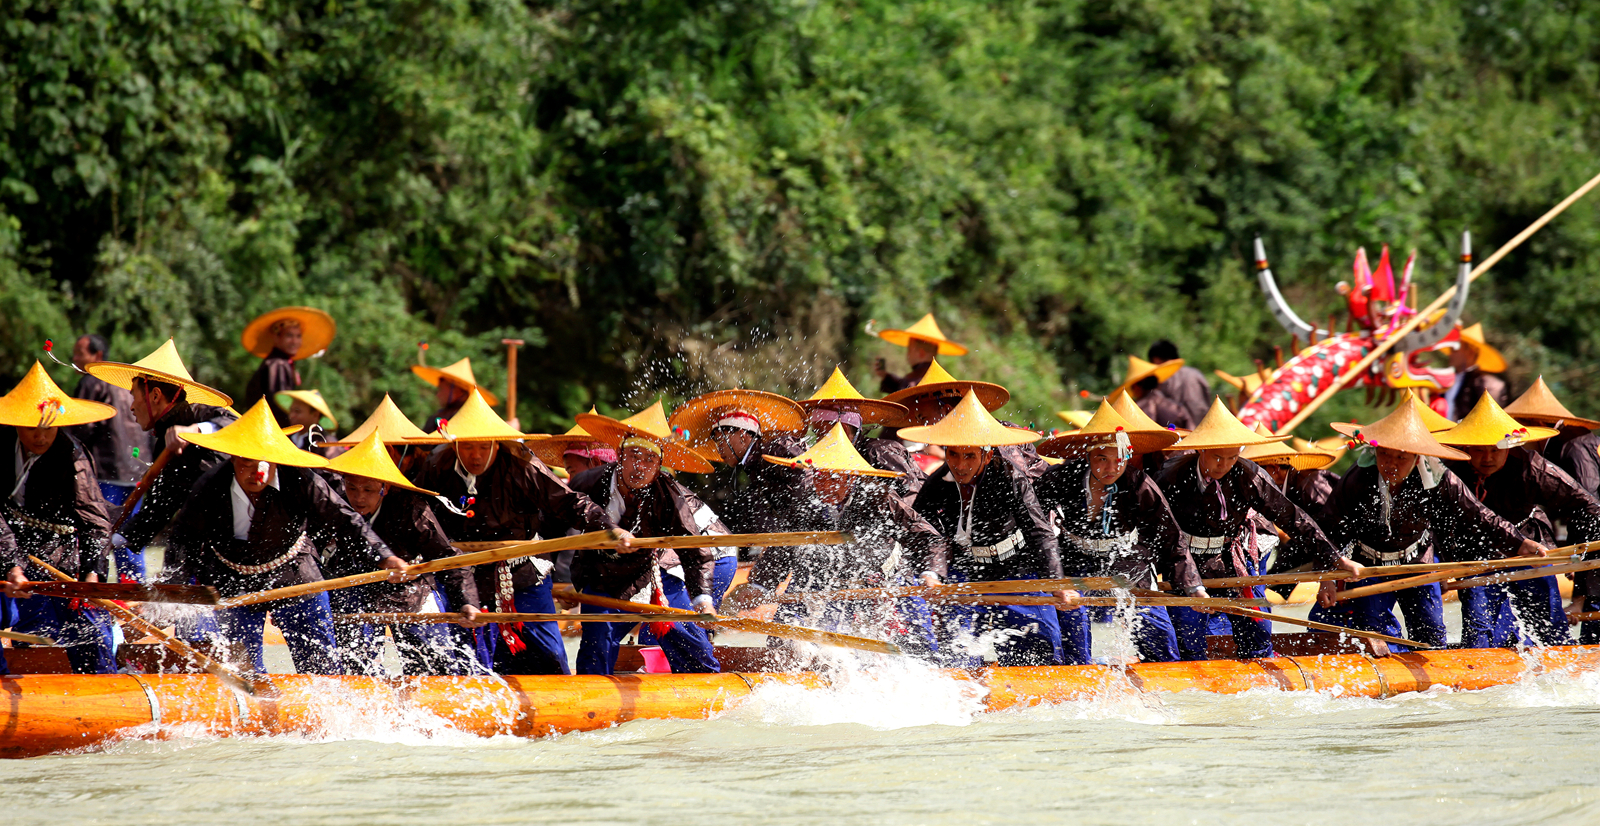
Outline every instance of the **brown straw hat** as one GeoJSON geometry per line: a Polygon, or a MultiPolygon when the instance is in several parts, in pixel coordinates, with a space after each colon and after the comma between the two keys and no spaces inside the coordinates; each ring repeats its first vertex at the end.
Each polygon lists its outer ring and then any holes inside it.
{"type": "Polygon", "coordinates": [[[1469,413],[1454,428],[1435,435],[1442,444],[1457,446],[1494,446],[1506,449],[1528,443],[1543,441],[1559,434],[1557,429],[1524,425],[1509,416],[1488,393],[1484,393],[1469,413]]]}
{"type": "Polygon", "coordinates": [[[525,434],[512,427],[493,411],[480,388],[474,387],[469,392],[469,396],[455,415],[439,424],[439,435],[452,442],[463,441],[497,441],[531,439],[539,439],[544,434],[525,434]]]}
{"type": "Polygon", "coordinates": [[[438,495],[436,493],[416,486],[405,476],[394,463],[379,433],[375,429],[353,448],[328,461],[327,469],[338,473],[376,479],[394,487],[400,487],[430,496],[438,495]]]}
{"type": "Polygon", "coordinates": [[[1600,421],[1574,416],[1556,397],[1540,375],[1529,389],[1505,408],[1507,414],[1522,422],[1557,427],[1569,426],[1590,429],[1600,427],[1600,421]]]}
{"type": "Polygon", "coordinates": [[[1124,389],[1151,376],[1155,376],[1158,383],[1163,383],[1184,366],[1184,361],[1180,359],[1169,360],[1158,365],[1129,354],[1128,359],[1129,364],[1124,380],[1119,387],[1124,389]]]}
{"type": "Polygon", "coordinates": [[[835,423],[832,429],[812,447],[796,457],[789,458],[762,454],[765,460],[774,464],[836,474],[893,478],[903,476],[901,472],[878,469],[866,462],[855,449],[840,424],[835,423]]]}
{"type": "Polygon", "coordinates": [[[426,434],[412,423],[386,393],[378,408],[356,429],[339,441],[325,443],[329,446],[350,447],[360,444],[369,434],[378,433],[386,445],[435,445],[443,443],[446,439],[436,434],[426,434]]]}
{"type": "Polygon", "coordinates": [[[844,412],[855,412],[861,416],[862,425],[894,425],[904,422],[907,412],[906,406],[885,400],[866,398],[859,392],[837,366],[829,379],[809,398],[798,403],[808,412],[819,407],[844,412]]]}
{"type": "Polygon", "coordinates": [[[247,325],[241,336],[241,342],[247,351],[259,358],[266,358],[275,347],[276,328],[279,323],[289,321],[298,322],[302,332],[302,339],[299,351],[291,356],[296,360],[302,360],[323,352],[330,345],[336,334],[336,324],[329,314],[321,310],[308,307],[282,307],[257,317],[247,325]]]}
{"type": "Polygon", "coordinates": [[[65,427],[86,424],[111,418],[117,414],[114,407],[96,402],[81,400],[70,396],[59,388],[36,360],[22,380],[0,399],[0,424],[22,427],[65,427]]]}
{"type": "MultiPolygon", "coordinates": [[[[328,462],[323,456],[298,448],[285,436],[285,430],[278,427],[266,399],[262,398],[236,421],[213,433],[180,433],[179,437],[190,443],[228,455],[288,466],[315,468],[325,468],[328,462]]],[[[289,433],[299,429],[290,428],[289,433]]]]}
{"type": "Polygon", "coordinates": [[[732,389],[705,394],[690,400],[678,408],[670,417],[669,426],[672,432],[685,434],[683,440],[689,448],[709,457],[717,455],[711,432],[719,425],[730,425],[744,428],[763,437],[779,434],[801,434],[807,429],[805,411],[798,403],[775,393],[742,389],[732,389]]]}
{"type": "Polygon", "coordinates": [[[476,381],[469,358],[464,357],[456,362],[443,368],[437,368],[424,365],[415,365],[411,367],[412,372],[432,386],[438,387],[440,381],[447,381],[459,387],[469,390],[476,388],[491,407],[499,404],[499,398],[476,381]]]}
{"type": "Polygon", "coordinates": [[[704,457],[676,439],[665,414],[663,403],[659,400],[642,412],[621,420],[592,413],[580,414],[577,418],[578,426],[601,442],[617,449],[619,456],[623,448],[644,442],[647,450],[651,444],[662,459],[662,465],[675,470],[694,473],[710,473],[714,468],[704,457]]]}
{"type": "Polygon", "coordinates": [[[86,372],[122,389],[131,390],[134,379],[145,378],[183,387],[186,401],[195,404],[222,407],[231,405],[231,398],[221,392],[195,381],[185,367],[176,349],[174,340],[169,339],[148,356],[132,364],[103,361],[89,364],[84,368],[86,372]]]}
{"type": "Polygon", "coordinates": [[[1415,404],[1403,401],[1390,414],[1368,425],[1352,423],[1333,423],[1332,428],[1364,444],[1425,456],[1431,456],[1442,459],[1463,460],[1469,458],[1465,453],[1442,444],[1428,430],[1415,404]]]}
{"type": "Polygon", "coordinates": [[[991,411],[1003,406],[1009,399],[1009,391],[997,384],[983,382],[957,380],[934,359],[930,364],[922,379],[915,385],[890,394],[883,398],[887,401],[902,404],[910,408],[922,401],[942,399],[960,399],[970,391],[975,392],[985,408],[991,411]]]}
{"type": "Polygon", "coordinates": [[[1478,323],[1462,330],[1460,334],[1461,343],[1473,346],[1477,352],[1475,365],[1481,370],[1488,373],[1503,373],[1507,368],[1507,363],[1502,353],[1487,343],[1485,337],[1482,324],[1478,323]]]}
{"type": "Polygon", "coordinates": [[[938,355],[957,356],[969,353],[966,347],[947,338],[939,327],[931,312],[905,330],[891,329],[880,332],[878,336],[884,340],[901,347],[908,347],[910,340],[917,339],[936,344],[938,355]]]}
{"type": "Polygon", "coordinates": [[[1260,465],[1286,465],[1295,470],[1306,470],[1324,467],[1333,463],[1336,457],[1329,453],[1321,451],[1302,452],[1284,441],[1258,422],[1253,430],[1259,435],[1280,440],[1242,448],[1241,457],[1260,465]]]}

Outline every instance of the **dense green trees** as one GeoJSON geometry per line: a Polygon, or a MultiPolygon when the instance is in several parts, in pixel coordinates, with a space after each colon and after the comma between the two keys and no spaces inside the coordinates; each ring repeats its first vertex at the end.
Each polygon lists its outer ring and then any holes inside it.
{"type": "MultiPolygon", "coordinates": [[[[235,338],[248,317],[282,303],[310,303],[336,314],[342,331],[330,354],[304,372],[348,416],[365,412],[385,390],[419,416],[429,406],[406,367],[425,338],[434,363],[472,354],[482,380],[500,383],[502,335],[529,339],[522,364],[523,422],[550,429],[593,400],[605,408],[736,384],[807,392],[839,361],[865,385],[871,356],[890,353],[861,331],[865,322],[908,323],[929,308],[976,351],[950,369],[1008,384],[1017,395],[1012,418],[1044,424],[1072,387],[1109,388],[1123,352],[1169,335],[1197,365],[1242,371],[1284,339],[1265,313],[1246,262],[1250,237],[1262,233],[1290,297],[1306,316],[1326,316],[1357,245],[1420,249],[1426,295],[1449,283],[1455,238],[1468,228],[1488,251],[1599,169],[1600,4],[1499,0],[1470,4],[1280,0],[1062,0],[1058,2],[724,0],[720,2],[439,0],[11,0],[0,30],[0,370],[19,377],[43,340],[93,328],[112,335],[115,357],[134,358],[174,334],[199,378],[237,393],[253,366],[235,338]]],[[[1478,284],[1468,310],[1513,357],[1519,382],[1541,369],[1590,413],[1600,410],[1600,383],[1590,370],[1600,338],[1600,202],[1579,205],[1478,284]]]]}

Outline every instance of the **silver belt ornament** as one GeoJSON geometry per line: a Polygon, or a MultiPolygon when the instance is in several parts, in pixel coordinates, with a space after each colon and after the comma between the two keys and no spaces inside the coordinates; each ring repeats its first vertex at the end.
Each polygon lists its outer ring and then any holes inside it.
{"type": "Polygon", "coordinates": [[[1072,534],[1064,534],[1078,551],[1086,555],[1106,558],[1129,553],[1138,540],[1138,529],[1136,528],[1123,534],[1103,537],[1083,537],[1072,534]]]}
{"type": "Polygon", "coordinates": [[[1192,555],[1207,556],[1217,555],[1229,548],[1234,541],[1234,537],[1203,537],[1191,535],[1180,530],[1179,535],[1181,544],[1189,550],[1192,555]]]}
{"type": "Polygon", "coordinates": [[[255,565],[244,565],[229,559],[222,554],[220,550],[213,550],[214,554],[219,561],[229,568],[239,573],[254,575],[267,573],[282,567],[290,562],[302,553],[312,551],[313,547],[307,535],[303,532],[299,537],[284,554],[266,563],[255,565]]]}
{"type": "Polygon", "coordinates": [[[1019,528],[1010,536],[998,543],[988,546],[965,546],[965,550],[978,562],[984,564],[1003,561],[1015,557],[1025,541],[1022,533],[1019,528]]]}
{"type": "Polygon", "coordinates": [[[1430,533],[1426,529],[1417,540],[1405,548],[1398,551],[1386,552],[1380,551],[1362,542],[1352,543],[1352,547],[1361,555],[1385,565],[1399,564],[1414,559],[1430,543],[1431,539],[1430,533]]]}

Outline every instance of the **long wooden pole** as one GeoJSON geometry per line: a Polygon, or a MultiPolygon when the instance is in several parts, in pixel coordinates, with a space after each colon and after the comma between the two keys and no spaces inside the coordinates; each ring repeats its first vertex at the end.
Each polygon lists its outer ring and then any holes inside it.
{"type": "Polygon", "coordinates": [[[792,603],[813,600],[858,600],[891,599],[911,597],[935,598],[956,595],[1021,593],[1038,591],[1126,589],[1131,585],[1127,578],[1119,575],[1111,577],[1074,577],[1054,579],[1010,580],[944,584],[929,586],[902,586],[874,588],[845,589],[821,592],[786,593],[772,601],[782,603],[792,603]]]}
{"type": "MultiPolygon", "coordinates": [[[[1426,573],[1454,571],[1457,576],[1506,567],[1523,567],[1565,564],[1596,548],[1600,548],[1600,543],[1584,543],[1570,547],[1578,550],[1568,552],[1561,548],[1545,557],[1518,557],[1502,559],[1367,567],[1361,578],[1388,577],[1426,573]]],[[[1265,585],[1347,580],[1355,577],[1347,571],[1291,572],[1253,576],[1216,578],[1201,580],[1205,588],[1232,588],[1265,585]]],[[[1174,588],[1171,583],[1161,582],[1160,589],[1167,592],[1174,588]]]]}
{"type": "MultiPolygon", "coordinates": [[[[732,534],[684,536],[634,537],[631,543],[635,549],[671,549],[717,547],[764,547],[810,545],[830,545],[845,544],[853,541],[853,534],[846,532],[781,532],[777,533],[732,534]]],[[[452,546],[461,551],[485,551],[526,546],[526,540],[501,540],[503,541],[453,542],[452,546]]],[[[593,547],[605,547],[609,542],[593,547]]]]}
{"type": "Polygon", "coordinates": [[[1245,608],[1218,607],[1218,611],[1256,619],[1273,621],[1325,631],[1404,645],[1416,649],[1428,649],[1433,647],[1427,644],[1408,639],[1309,620],[1245,608]]]}
{"type": "MultiPolygon", "coordinates": [[[[1452,286],[1393,333],[1375,346],[1368,354],[1347,370],[1339,374],[1329,388],[1312,399],[1284,425],[1278,429],[1277,436],[1287,435],[1297,427],[1314,411],[1352,380],[1363,374],[1372,363],[1382,356],[1404,337],[1413,331],[1454,297],[1457,288],[1452,286]]],[[[1553,219],[1600,184],[1600,175],[1596,175],[1535,221],[1474,268],[1469,275],[1469,283],[1474,281],[1553,219]]]]}
{"type": "Polygon", "coordinates": [[[1600,560],[1589,560],[1570,564],[1537,567],[1531,570],[1526,570],[1491,574],[1453,581],[1444,586],[1446,590],[1454,590],[1535,579],[1562,574],[1570,574],[1600,568],[1600,560]]]}
{"type": "Polygon", "coordinates": [[[517,349],[526,343],[523,339],[502,339],[501,343],[507,346],[507,419],[517,417],[516,407],[517,397],[517,349]]]}
{"type": "MultiPolygon", "coordinates": [[[[154,637],[159,644],[191,663],[216,676],[226,684],[247,693],[255,694],[255,686],[250,680],[228,665],[216,660],[175,638],[137,614],[113,601],[100,599],[89,599],[88,602],[109,612],[124,624],[130,625],[142,633],[154,637]]],[[[30,555],[29,559],[60,581],[68,582],[77,580],[37,557],[30,555]]]]}
{"type": "Polygon", "coordinates": [[[1263,599],[1236,600],[1217,598],[1203,598],[1167,596],[1134,596],[1131,603],[1112,597],[1080,597],[1063,601],[1053,597],[1009,595],[959,595],[930,599],[937,604],[1056,606],[1066,610],[1082,607],[1118,607],[1127,604],[1138,606],[1165,606],[1215,609],[1225,607],[1264,607],[1270,605],[1270,601],[1263,599]]]}
{"type": "MultiPolygon", "coordinates": [[[[903,653],[897,645],[885,641],[759,620],[717,616],[712,624],[735,630],[777,638],[809,642],[877,653],[898,655],[903,653]]],[[[697,614],[692,611],[579,593],[570,587],[556,589],[555,595],[563,600],[635,614],[663,613],[680,616],[697,614]]]]}
{"type": "Polygon", "coordinates": [[[7,639],[19,642],[42,646],[55,646],[55,641],[49,637],[18,632],[0,630],[0,639],[7,639]]]}
{"type": "MultiPolygon", "coordinates": [[[[594,614],[572,613],[504,613],[478,612],[474,621],[486,623],[544,622],[548,621],[590,623],[620,623],[673,622],[714,623],[720,619],[714,614],[594,614]]],[[[467,617],[465,613],[358,613],[334,615],[335,624],[451,624],[466,621],[467,617]]]]}

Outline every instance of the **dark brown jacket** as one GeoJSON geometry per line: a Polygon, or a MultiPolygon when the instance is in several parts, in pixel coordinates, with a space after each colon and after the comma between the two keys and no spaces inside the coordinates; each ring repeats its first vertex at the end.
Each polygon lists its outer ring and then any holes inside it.
{"type": "Polygon", "coordinates": [[[789,579],[788,593],[824,591],[847,587],[876,587],[913,582],[922,572],[932,570],[932,559],[949,560],[949,540],[899,496],[886,479],[860,478],[841,508],[825,505],[814,495],[808,496],[780,529],[788,531],[845,531],[854,535],[853,542],[830,546],[817,545],[769,548],[756,562],[749,581],[770,591],[789,579]]]}
{"type": "Polygon", "coordinates": [[[1499,375],[1485,372],[1476,368],[1471,368],[1455,379],[1462,384],[1455,397],[1451,411],[1453,419],[1459,420],[1473,409],[1481,396],[1487,393],[1502,407],[1510,402],[1509,388],[1506,383],[1499,375]]]}
{"type": "Polygon", "coordinates": [[[1584,491],[1594,496],[1600,496],[1600,433],[1569,427],[1563,429],[1562,435],[1550,441],[1543,455],[1568,473],[1584,491]]]}
{"type": "Polygon", "coordinates": [[[756,442],[743,462],[736,466],[718,465],[713,473],[705,476],[699,495],[735,533],[761,533],[774,531],[799,499],[803,477],[800,471],[766,461],[761,456],[768,455],[789,458],[800,455],[806,447],[799,439],[786,436],[764,438],[756,442]]]}
{"type": "MultiPolygon", "coordinates": [[[[390,488],[369,524],[380,540],[410,565],[459,555],[434,515],[429,498],[401,488],[390,488]]],[[[406,583],[381,582],[352,589],[366,604],[363,610],[381,612],[415,612],[423,607],[437,580],[445,599],[444,611],[458,611],[467,604],[481,607],[471,569],[459,568],[426,575],[406,583]]],[[[371,558],[363,546],[350,553],[341,545],[323,566],[326,576],[333,578],[372,571],[371,558]]]]}
{"type": "Polygon", "coordinates": [[[1157,572],[1184,594],[1202,586],[1194,560],[1178,540],[1176,523],[1164,496],[1149,476],[1130,465],[1103,504],[1103,513],[1089,516],[1088,461],[1074,459],[1052,467],[1035,485],[1040,503],[1056,515],[1063,569],[1070,574],[1090,576],[1125,575],[1138,587],[1154,588],[1157,572]],[[1127,546],[1097,548],[1077,541],[1078,537],[1092,541],[1123,537],[1127,546]]]}
{"type": "Polygon", "coordinates": [[[989,581],[1037,577],[1056,578],[1063,576],[1057,541],[1046,513],[1027,474],[1003,458],[992,458],[974,482],[971,507],[971,546],[991,547],[1020,533],[1024,543],[1017,554],[1004,561],[981,563],[955,539],[963,510],[960,490],[946,466],[929,478],[913,504],[916,511],[950,541],[946,556],[932,551],[926,569],[943,577],[957,570],[973,581],[989,581]]]}
{"type": "Polygon", "coordinates": [[[155,458],[147,452],[149,440],[138,424],[131,410],[132,396],[130,392],[92,375],[84,375],[74,394],[76,398],[105,404],[116,409],[116,415],[109,419],[68,428],[69,432],[84,446],[94,461],[97,477],[106,482],[137,483],[147,464],[155,458]]]}
{"type": "Polygon", "coordinates": [[[275,347],[261,363],[248,382],[238,410],[247,410],[259,400],[265,398],[274,417],[280,427],[289,426],[288,411],[278,404],[277,393],[299,389],[301,380],[291,356],[275,347]]]}
{"type": "MultiPolygon", "coordinates": [[[[119,531],[132,548],[143,548],[171,523],[202,475],[218,465],[229,463],[228,458],[222,454],[188,443],[182,451],[167,464],[143,498],[139,510],[119,531]]],[[[223,408],[180,402],[165,414],[149,431],[153,445],[163,446],[169,427],[209,422],[220,429],[236,420],[235,416],[223,408]]],[[[181,552],[169,548],[165,560],[166,567],[175,569],[182,566],[181,552]]],[[[154,447],[150,461],[155,461],[161,447],[154,447]]]]}
{"type": "MultiPolygon", "coordinates": [[[[1321,569],[1332,569],[1340,558],[1335,548],[1313,518],[1286,497],[1263,469],[1242,457],[1219,481],[1211,482],[1202,490],[1196,465],[1197,456],[1190,455],[1166,465],[1156,481],[1166,498],[1180,531],[1195,537],[1225,537],[1246,539],[1248,515],[1252,510],[1264,517],[1290,537],[1291,543],[1300,543],[1321,569]],[[1215,491],[1221,489],[1225,509],[1219,506],[1215,491]]],[[[1229,577],[1247,569],[1248,547],[1244,541],[1235,541],[1229,552],[1199,556],[1195,560],[1202,577],[1229,577]]]]}
{"type": "Polygon", "coordinates": [[[880,381],[879,390],[881,394],[886,395],[914,386],[922,380],[931,365],[931,362],[913,366],[905,376],[897,376],[893,374],[886,374],[880,381]]]}
{"type": "Polygon", "coordinates": [[[0,427],[0,507],[15,539],[9,547],[0,538],[0,551],[6,551],[9,563],[23,566],[31,579],[51,580],[45,571],[25,562],[28,554],[36,555],[75,578],[94,571],[104,580],[109,573],[109,507],[101,496],[92,461],[82,446],[64,430],[59,431],[53,445],[33,463],[21,490],[21,505],[10,495],[17,486],[15,455],[18,445],[14,427],[0,427]]]}
{"type": "Polygon", "coordinates": [[[1176,400],[1169,396],[1150,391],[1135,403],[1151,419],[1164,427],[1171,426],[1192,429],[1196,423],[1191,421],[1188,411],[1176,400]]]}
{"type": "MultiPolygon", "coordinates": [[[[653,558],[663,572],[682,564],[685,584],[691,598],[711,592],[711,582],[716,559],[716,548],[618,553],[611,549],[579,551],[574,556],[571,570],[574,587],[589,593],[598,593],[627,599],[651,583],[650,563],[653,558]]],[[[639,536],[694,536],[730,532],[711,508],[669,474],[660,473],[646,490],[636,492],[633,502],[627,502],[619,526],[639,536]]],[[[618,464],[610,463],[586,471],[573,478],[569,483],[573,489],[586,495],[602,510],[609,509],[611,502],[611,486],[618,464]]]]}
{"type": "MultiPolygon", "coordinates": [[[[1173,414],[1179,416],[1171,422],[1182,428],[1193,429],[1209,410],[1214,397],[1211,387],[1204,374],[1195,367],[1185,366],[1176,371],[1167,381],[1161,383],[1148,395],[1171,401],[1173,414]]],[[[1157,420],[1164,425],[1170,422],[1157,420]]]]}
{"type": "Polygon", "coordinates": [[[1421,470],[1412,472],[1394,496],[1386,519],[1379,484],[1384,484],[1376,466],[1356,467],[1345,474],[1330,497],[1326,526],[1331,539],[1348,549],[1353,559],[1362,565],[1407,564],[1426,560],[1430,548],[1443,561],[1508,557],[1515,553],[1523,538],[1514,527],[1479,502],[1457,476],[1441,467],[1431,488],[1424,485],[1421,470]],[[1384,563],[1361,550],[1360,543],[1384,553],[1400,552],[1425,539],[1409,557],[1384,563]]]}

